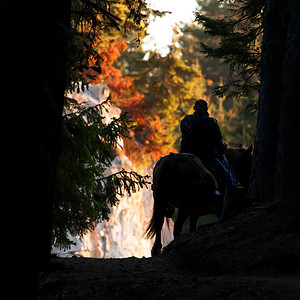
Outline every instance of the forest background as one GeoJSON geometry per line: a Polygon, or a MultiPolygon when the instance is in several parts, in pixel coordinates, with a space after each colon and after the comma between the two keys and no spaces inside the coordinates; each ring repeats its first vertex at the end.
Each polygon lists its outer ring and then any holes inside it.
{"type": "MultiPolygon", "coordinates": [[[[113,30],[101,37],[101,42],[98,46],[99,55],[103,58],[101,75],[90,69],[86,73],[86,80],[92,84],[102,83],[110,88],[113,103],[124,111],[128,111],[130,116],[136,123],[130,139],[125,139],[125,152],[137,165],[153,163],[161,156],[167,154],[171,151],[178,151],[180,146],[180,120],[187,114],[193,113],[193,105],[196,100],[202,98],[208,101],[210,115],[218,120],[225,141],[229,146],[248,145],[254,141],[256,122],[256,113],[249,109],[250,105],[258,96],[257,92],[250,96],[236,95],[232,94],[217,96],[214,89],[224,85],[230,78],[230,66],[221,58],[206,58],[206,54],[201,49],[201,43],[212,46],[218,44],[220,40],[207,34],[203,25],[195,22],[191,24],[181,24],[173,28],[173,38],[172,43],[169,47],[169,53],[163,56],[159,51],[143,50],[143,39],[147,34],[141,30],[137,39],[121,31],[113,30]]],[[[227,6],[216,0],[210,1],[197,0],[201,14],[211,18],[223,18],[227,15],[232,14],[227,6]]],[[[122,18],[122,8],[118,6],[118,11],[111,10],[122,18]]],[[[166,12],[156,17],[163,17],[166,12]]]]}
{"type": "MultiPolygon", "coordinates": [[[[258,96],[257,89],[250,93],[242,89],[246,86],[240,78],[239,66],[233,63],[228,63],[228,58],[209,53],[222,45],[222,34],[218,30],[218,24],[210,28],[205,23],[209,18],[226,20],[228,14],[229,23],[239,21],[236,13],[242,5],[225,4],[221,1],[208,1],[198,0],[200,14],[195,14],[197,23],[181,24],[173,28],[173,38],[167,54],[163,56],[159,51],[143,49],[143,40],[146,36],[150,15],[161,17],[170,12],[162,12],[141,6],[137,6],[139,10],[143,10],[143,20],[130,19],[130,7],[122,3],[111,2],[106,18],[113,22],[108,26],[99,26],[88,11],[83,24],[80,13],[72,18],[73,48],[69,55],[68,80],[66,91],[70,93],[84,91],[91,84],[102,84],[109,87],[111,95],[109,101],[122,110],[123,114],[108,125],[104,124],[101,115],[107,103],[94,108],[86,108],[77,103],[67,94],[64,105],[65,113],[62,125],[62,145],[58,163],[58,182],[60,194],[54,202],[53,229],[52,243],[56,246],[67,247],[71,244],[68,234],[81,236],[105,219],[109,219],[110,207],[118,204],[125,191],[129,193],[147,185],[148,176],[144,177],[133,171],[121,171],[106,178],[103,173],[111,164],[116,154],[115,149],[121,136],[124,140],[123,151],[130,159],[138,171],[147,166],[152,166],[160,157],[169,153],[179,151],[181,138],[180,121],[187,114],[192,114],[195,100],[202,98],[208,101],[210,115],[218,120],[225,141],[229,146],[248,145],[254,141],[256,117],[249,109],[258,96]],[[215,26],[218,33],[212,35],[215,26]],[[204,21],[198,17],[204,17],[204,21]]],[[[245,50],[247,58],[249,50],[246,46],[245,50]]],[[[74,6],[75,11],[83,8],[74,6]]],[[[226,31],[226,39],[231,35],[226,31]]]]}

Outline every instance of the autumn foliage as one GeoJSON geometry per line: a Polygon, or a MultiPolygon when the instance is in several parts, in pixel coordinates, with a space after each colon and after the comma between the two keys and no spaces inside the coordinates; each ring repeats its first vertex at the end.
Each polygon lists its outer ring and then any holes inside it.
{"type": "MultiPolygon", "coordinates": [[[[144,163],[148,158],[156,160],[162,155],[164,150],[162,146],[166,144],[166,134],[162,123],[154,108],[148,115],[145,110],[144,95],[138,92],[134,86],[133,80],[128,74],[122,74],[121,70],[115,67],[114,63],[128,47],[125,40],[120,39],[106,44],[101,43],[101,48],[98,54],[103,60],[101,66],[101,74],[91,68],[85,72],[85,76],[88,82],[92,84],[106,84],[110,89],[113,103],[124,111],[128,112],[135,124],[135,128],[131,134],[131,138],[124,141],[124,152],[136,163],[144,163]]],[[[90,61],[90,66],[92,67],[95,62],[91,56],[90,61]]]]}

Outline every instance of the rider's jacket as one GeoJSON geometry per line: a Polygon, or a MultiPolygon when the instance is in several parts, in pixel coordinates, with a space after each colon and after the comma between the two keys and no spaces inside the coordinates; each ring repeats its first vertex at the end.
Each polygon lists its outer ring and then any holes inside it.
{"type": "Polygon", "coordinates": [[[216,119],[208,117],[208,113],[206,113],[195,111],[194,115],[188,115],[183,118],[180,125],[182,134],[181,148],[180,153],[192,153],[199,157],[207,168],[213,173],[218,182],[220,189],[224,191],[226,185],[236,186],[236,181],[234,176],[230,169],[228,162],[224,154],[225,152],[226,146],[222,141],[222,136],[216,119]]]}
{"type": "Polygon", "coordinates": [[[222,136],[216,119],[211,118],[207,115],[203,116],[200,112],[195,111],[194,114],[185,116],[182,120],[180,126],[182,134],[180,153],[191,153],[196,155],[202,160],[207,161],[213,159],[218,156],[224,154],[224,145],[222,141],[222,136]]]}

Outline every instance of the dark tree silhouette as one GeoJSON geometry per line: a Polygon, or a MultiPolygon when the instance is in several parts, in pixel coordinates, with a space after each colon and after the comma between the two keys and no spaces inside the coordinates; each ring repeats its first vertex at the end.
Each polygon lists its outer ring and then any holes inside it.
{"type": "MultiPolygon", "coordinates": [[[[38,277],[40,271],[49,265],[51,245],[53,202],[58,192],[56,184],[56,173],[60,144],[62,115],[67,78],[72,67],[69,59],[71,38],[70,28],[71,18],[71,13],[79,15],[78,19],[84,18],[92,25],[91,36],[93,38],[104,19],[106,26],[113,26],[118,27],[117,20],[109,11],[109,2],[102,0],[86,0],[78,1],[66,0],[22,1],[18,4],[9,0],[2,0],[0,4],[1,74],[1,84],[3,94],[7,93],[1,104],[7,118],[4,131],[9,134],[3,136],[6,152],[3,156],[8,163],[8,168],[4,170],[6,193],[8,208],[6,208],[8,224],[3,231],[7,234],[2,237],[9,246],[11,256],[16,266],[11,268],[15,273],[16,280],[22,284],[22,288],[10,292],[10,298],[14,292],[22,293],[22,299],[35,299],[37,295],[38,277]],[[18,225],[13,230],[11,224],[18,225]]],[[[129,15],[125,21],[141,22],[144,17],[142,12],[145,6],[144,0],[125,1],[129,11],[129,15]]]]}
{"type": "Polygon", "coordinates": [[[68,30],[70,22],[71,6],[71,0],[59,0],[22,2],[17,5],[11,1],[1,1],[0,21],[2,52],[1,51],[2,93],[6,99],[2,102],[4,110],[8,112],[5,130],[9,135],[4,140],[8,154],[5,159],[9,164],[7,171],[7,202],[9,207],[6,211],[11,224],[16,224],[17,228],[13,230],[9,225],[5,230],[8,234],[7,242],[10,246],[10,254],[16,266],[10,269],[15,270],[16,281],[21,284],[22,289],[10,291],[22,293],[22,299],[35,299],[37,288],[39,271],[48,263],[51,246],[51,235],[52,205],[56,190],[55,176],[60,142],[60,126],[62,118],[66,73],[66,49],[68,45],[68,30]]]}
{"type": "Polygon", "coordinates": [[[299,74],[300,66],[300,2],[296,0],[283,1],[277,0],[267,0],[264,14],[264,32],[262,54],[262,66],[257,133],[255,143],[254,160],[250,196],[262,200],[280,199],[285,201],[287,209],[288,217],[293,223],[299,223],[300,193],[300,140],[299,136],[300,130],[299,126],[300,96],[299,74]]]}

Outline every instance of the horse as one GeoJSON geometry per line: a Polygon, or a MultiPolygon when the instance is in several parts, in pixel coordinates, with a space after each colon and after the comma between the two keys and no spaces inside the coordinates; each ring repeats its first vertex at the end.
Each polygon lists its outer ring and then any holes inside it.
{"type": "Polygon", "coordinates": [[[237,180],[245,190],[246,191],[248,191],[250,179],[252,160],[253,144],[252,144],[247,148],[243,148],[242,144],[240,144],[238,148],[227,147],[226,156],[231,167],[237,179],[237,180]]]}
{"type": "Polygon", "coordinates": [[[155,237],[155,241],[151,252],[152,256],[157,255],[161,252],[162,247],[161,240],[161,231],[165,217],[171,217],[172,213],[172,207],[178,207],[178,215],[174,225],[174,237],[177,237],[181,232],[184,221],[190,214],[190,231],[196,231],[196,222],[199,215],[204,215],[212,213],[221,216],[223,198],[214,192],[218,190],[218,184],[212,173],[205,167],[200,159],[195,155],[187,153],[183,153],[177,154],[172,153],[161,158],[156,164],[153,171],[153,182],[152,187],[154,202],[153,214],[145,234],[147,239],[155,237]]]}
{"type": "MultiPolygon", "coordinates": [[[[202,215],[213,214],[220,218],[223,208],[223,195],[217,192],[219,187],[215,176],[207,169],[199,158],[195,155],[187,153],[183,153],[177,154],[172,153],[161,158],[156,164],[153,171],[153,181],[152,188],[154,201],[153,214],[145,233],[145,238],[151,238],[155,237],[155,241],[151,251],[151,255],[155,256],[160,254],[162,249],[161,236],[161,231],[165,218],[171,218],[176,206],[178,209],[178,214],[174,226],[174,239],[181,233],[183,225],[188,216],[190,215],[190,226],[189,231],[192,232],[196,230],[196,225],[198,217],[202,215]]],[[[239,171],[240,167],[238,161],[244,161],[244,156],[253,150],[251,145],[247,150],[240,147],[237,149],[230,148],[226,151],[230,162],[234,162],[235,172],[240,175],[245,173],[239,171]]]]}

